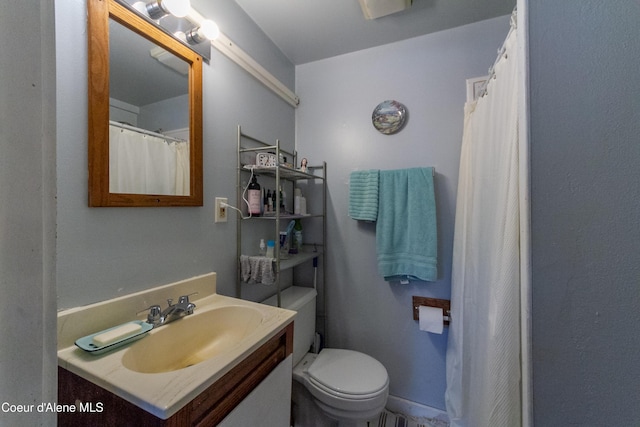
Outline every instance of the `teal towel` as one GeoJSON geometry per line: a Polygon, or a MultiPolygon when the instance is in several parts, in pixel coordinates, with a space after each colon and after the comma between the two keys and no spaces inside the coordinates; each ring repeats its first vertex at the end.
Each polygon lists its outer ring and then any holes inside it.
{"type": "Polygon", "coordinates": [[[361,171],[355,171],[350,174],[349,203],[349,215],[353,220],[376,221],[378,212],[378,204],[379,170],[365,170],[361,171]]]}
{"type": "Polygon", "coordinates": [[[376,241],[379,273],[388,281],[399,281],[404,282],[410,280],[433,281],[437,279],[437,235],[436,208],[434,191],[433,168],[412,168],[399,170],[381,171],[379,177],[379,204],[376,228],[376,241]]]}

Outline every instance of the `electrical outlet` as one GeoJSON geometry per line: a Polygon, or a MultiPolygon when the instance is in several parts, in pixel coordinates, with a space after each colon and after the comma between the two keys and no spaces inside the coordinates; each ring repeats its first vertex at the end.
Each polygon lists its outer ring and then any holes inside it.
{"type": "Polygon", "coordinates": [[[227,207],[222,204],[228,204],[228,199],[223,197],[215,197],[215,213],[214,222],[216,223],[223,222],[227,222],[227,207]]]}

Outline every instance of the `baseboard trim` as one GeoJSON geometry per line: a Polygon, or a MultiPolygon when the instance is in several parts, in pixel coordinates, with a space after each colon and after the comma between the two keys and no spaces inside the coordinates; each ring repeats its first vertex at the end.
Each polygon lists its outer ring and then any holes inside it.
{"type": "Polygon", "coordinates": [[[433,418],[449,422],[447,412],[442,410],[428,406],[402,398],[390,395],[387,401],[386,408],[393,412],[400,413],[417,418],[433,418]]]}

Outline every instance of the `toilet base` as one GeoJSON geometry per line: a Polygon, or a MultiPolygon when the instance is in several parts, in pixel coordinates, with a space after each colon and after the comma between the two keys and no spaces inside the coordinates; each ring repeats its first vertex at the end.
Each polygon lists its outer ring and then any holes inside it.
{"type": "Polygon", "coordinates": [[[367,419],[363,421],[343,420],[337,420],[330,417],[318,406],[317,402],[307,388],[298,382],[294,380],[292,384],[292,395],[293,427],[368,427],[367,419]]]}
{"type": "Polygon", "coordinates": [[[292,400],[293,422],[293,427],[338,427],[338,422],[330,418],[319,408],[310,392],[301,384],[297,381],[293,381],[292,388],[292,400]]]}

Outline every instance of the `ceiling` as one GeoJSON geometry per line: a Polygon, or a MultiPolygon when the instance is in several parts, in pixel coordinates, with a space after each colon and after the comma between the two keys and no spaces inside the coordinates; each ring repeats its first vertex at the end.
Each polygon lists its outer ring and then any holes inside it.
{"type": "Polygon", "coordinates": [[[510,14],[515,6],[517,0],[413,0],[413,5],[407,10],[373,20],[366,20],[364,16],[358,0],[234,0],[238,4],[295,65],[306,63],[452,28],[496,17],[510,14]]]}
{"type": "Polygon", "coordinates": [[[189,93],[188,92],[188,77],[160,63],[150,55],[150,50],[156,45],[111,19],[109,23],[110,61],[110,97],[139,107],[189,93]]]}

